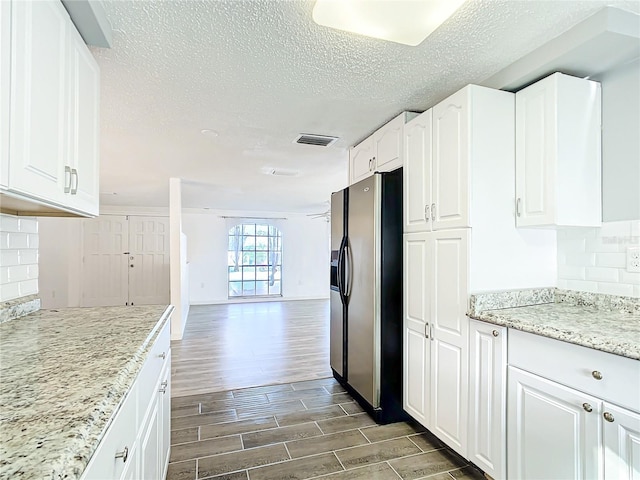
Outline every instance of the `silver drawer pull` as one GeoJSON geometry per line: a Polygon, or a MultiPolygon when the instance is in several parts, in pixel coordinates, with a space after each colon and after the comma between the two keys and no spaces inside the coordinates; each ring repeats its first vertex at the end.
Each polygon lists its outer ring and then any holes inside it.
{"type": "Polygon", "coordinates": [[[604,419],[608,422],[614,422],[614,418],[612,414],[608,412],[605,412],[603,415],[604,419]]]}
{"type": "Polygon", "coordinates": [[[162,352],[162,353],[158,355],[158,357],[164,360],[165,358],[166,360],[166,352],[162,352]]]}
{"type": "Polygon", "coordinates": [[[161,383],[161,389],[160,387],[159,392],[165,394],[168,385],[168,381],[165,381],[161,383]]]}
{"type": "Polygon", "coordinates": [[[123,459],[123,463],[127,463],[126,462],[128,458],[128,447],[125,446],[124,450],[122,452],[118,452],[115,454],[115,458],[121,458],[123,459]]]}
{"type": "Polygon", "coordinates": [[[592,412],[592,407],[588,402],[587,404],[586,402],[582,404],[583,409],[588,412],[592,412]]]}
{"type": "Polygon", "coordinates": [[[499,335],[499,331],[495,330],[494,331],[493,329],[492,334],[494,337],[498,337],[499,335]]]}
{"type": "Polygon", "coordinates": [[[602,380],[603,376],[601,372],[597,371],[592,371],[592,375],[594,379],[598,380],[602,380]]]}

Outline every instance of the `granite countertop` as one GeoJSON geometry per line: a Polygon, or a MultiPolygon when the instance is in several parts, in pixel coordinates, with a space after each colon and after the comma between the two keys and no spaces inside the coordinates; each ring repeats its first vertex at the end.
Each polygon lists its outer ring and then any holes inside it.
{"type": "Polygon", "coordinates": [[[640,360],[640,299],[569,291],[554,289],[538,289],[475,295],[471,296],[468,317],[475,319],[532,333],[634,359],[640,360]]]}
{"type": "Polygon", "coordinates": [[[135,306],[131,307],[102,307],[43,310],[0,324],[0,478],[25,479],[74,479],[79,478],[133,383],[152,345],[173,310],[171,306],[135,306]]]}

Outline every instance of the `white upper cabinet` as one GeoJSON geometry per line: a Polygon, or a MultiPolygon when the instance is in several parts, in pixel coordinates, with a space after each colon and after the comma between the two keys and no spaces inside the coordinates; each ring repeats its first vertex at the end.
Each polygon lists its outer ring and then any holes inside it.
{"type": "Polygon", "coordinates": [[[373,134],[373,140],[375,152],[375,167],[376,171],[391,171],[403,166],[402,151],[402,140],[403,128],[407,116],[403,113],[386,124],[373,134]]]}
{"type": "Polygon", "coordinates": [[[350,163],[349,168],[349,184],[352,185],[378,171],[391,171],[403,166],[403,127],[408,119],[412,118],[417,114],[410,112],[403,112],[357,145],[351,148],[349,154],[350,163]]]}
{"type": "Polygon", "coordinates": [[[600,226],[601,220],[601,88],[599,83],[562,74],[556,73],[516,93],[516,222],[518,226],[600,226]]]}
{"type": "Polygon", "coordinates": [[[355,183],[373,174],[375,158],[373,137],[369,137],[350,149],[350,167],[349,171],[350,177],[350,185],[355,183]]]}
{"type": "Polygon", "coordinates": [[[11,32],[11,3],[3,0],[0,4],[0,186],[8,186],[9,135],[10,92],[10,64],[11,60],[10,56],[11,52],[10,48],[11,32]]]}
{"type": "Polygon", "coordinates": [[[70,27],[69,68],[69,128],[70,142],[68,156],[68,162],[71,172],[70,197],[67,197],[67,203],[77,210],[82,211],[94,216],[99,215],[99,113],[100,91],[100,73],[97,63],[77,31],[70,27]]]}
{"type": "Polygon", "coordinates": [[[432,229],[437,229],[469,227],[469,164],[470,156],[469,133],[470,88],[466,87],[433,107],[432,206],[431,204],[432,229]]]}
{"type": "Polygon", "coordinates": [[[9,170],[9,188],[16,193],[55,203],[64,203],[64,188],[71,180],[70,170],[65,173],[65,162],[67,154],[66,120],[68,35],[69,19],[66,11],[60,2],[17,2],[12,2],[11,106],[9,170]]]}
{"type": "Polygon", "coordinates": [[[1,106],[2,148],[0,184],[4,210],[13,212],[44,213],[66,212],[87,216],[98,215],[99,191],[98,181],[99,155],[99,72],[97,64],[75,28],[62,4],[58,1],[38,2],[1,1],[2,43],[2,102],[1,106]],[[6,32],[10,32],[10,45],[5,44],[6,32]],[[10,23],[6,18],[10,11],[10,23]]]}
{"type": "Polygon", "coordinates": [[[404,189],[404,229],[405,233],[429,231],[431,223],[431,187],[432,181],[431,176],[432,154],[432,109],[424,112],[404,126],[404,168],[403,173],[404,189]]]}

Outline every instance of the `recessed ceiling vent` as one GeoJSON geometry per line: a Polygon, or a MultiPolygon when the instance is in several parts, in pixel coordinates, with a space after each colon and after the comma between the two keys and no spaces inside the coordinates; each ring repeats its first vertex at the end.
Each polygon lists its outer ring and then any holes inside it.
{"type": "Polygon", "coordinates": [[[296,137],[293,143],[326,147],[330,146],[339,139],[336,137],[312,134],[301,134],[296,137]]]}

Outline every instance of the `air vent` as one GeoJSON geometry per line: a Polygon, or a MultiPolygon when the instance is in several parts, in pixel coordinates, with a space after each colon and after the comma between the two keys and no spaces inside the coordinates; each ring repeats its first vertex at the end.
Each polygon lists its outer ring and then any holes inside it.
{"type": "Polygon", "coordinates": [[[339,139],[336,137],[312,134],[299,134],[293,143],[326,147],[330,146],[339,139]]]}

